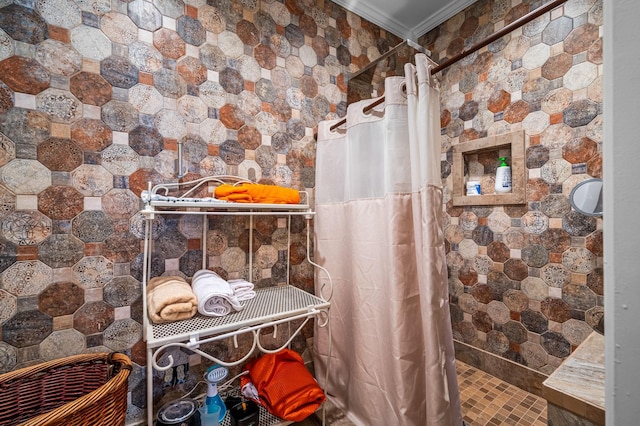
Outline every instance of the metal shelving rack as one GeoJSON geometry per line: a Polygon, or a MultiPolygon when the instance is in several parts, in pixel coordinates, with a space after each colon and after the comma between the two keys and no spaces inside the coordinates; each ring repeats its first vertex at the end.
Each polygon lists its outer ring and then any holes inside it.
{"type": "MultiPolygon", "coordinates": [[[[302,192],[301,204],[267,204],[222,202],[212,198],[194,198],[190,196],[200,190],[225,183],[235,184],[252,182],[233,176],[213,176],[185,183],[174,183],[155,185],[142,193],[144,208],[141,212],[145,217],[145,227],[143,277],[144,338],[147,344],[147,417],[150,422],[153,418],[153,370],[164,371],[173,367],[173,357],[168,355],[168,365],[158,366],[158,357],[166,349],[172,347],[186,348],[213,362],[226,366],[234,366],[245,362],[257,349],[265,353],[275,353],[288,346],[310,319],[318,317],[320,326],[328,326],[330,302],[321,295],[317,296],[288,284],[288,275],[286,285],[256,289],[256,298],[244,302],[243,310],[221,317],[204,316],[198,313],[191,319],[162,324],[153,324],[146,314],[146,285],[151,273],[151,259],[153,239],[152,222],[156,215],[201,215],[203,220],[202,253],[202,267],[207,268],[206,234],[209,217],[223,215],[239,215],[249,217],[249,253],[252,253],[253,231],[253,220],[254,216],[269,215],[286,216],[288,220],[288,238],[290,242],[290,225],[292,216],[302,216],[309,222],[314,214],[308,203],[308,194],[302,192]],[[239,359],[229,363],[199,349],[202,344],[250,333],[254,340],[251,349],[239,359]],[[301,325],[294,330],[285,344],[274,350],[265,348],[260,342],[260,330],[272,327],[302,319],[301,325]],[[169,195],[187,189],[179,196],[169,195]]],[[[280,420],[265,412],[262,416],[261,425],[280,424],[280,420]]],[[[328,275],[327,271],[312,261],[309,254],[309,223],[307,223],[307,259],[313,266],[321,269],[328,275]]],[[[252,274],[252,256],[249,256],[249,282],[252,274]]]]}

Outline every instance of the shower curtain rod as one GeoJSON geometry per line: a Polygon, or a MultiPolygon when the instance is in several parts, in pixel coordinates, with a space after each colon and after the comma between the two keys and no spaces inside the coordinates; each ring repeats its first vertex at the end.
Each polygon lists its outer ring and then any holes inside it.
{"type": "MultiPolygon", "coordinates": [[[[432,76],[437,73],[459,61],[516,29],[521,27],[547,12],[565,3],[568,0],[554,0],[524,15],[491,35],[451,58],[436,66],[431,71],[432,76]]],[[[385,101],[384,96],[375,101],[363,108],[363,112],[367,113],[371,110],[385,101]]],[[[329,128],[330,131],[333,131],[346,123],[346,117],[329,128]]],[[[433,64],[435,62],[428,57],[433,64]]]]}
{"type": "Polygon", "coordinates": [[[417,43],[409,39],[405,39],[405,40],[399,43],[392,48],[388,51],[375,59],[351,76],[350,79],[353,79],[367,71],[378,64],[378,63],[394,54],[401,48],[405,46],[411,47],[413,49],[425,54],[435,66],[439,65],[428,56],[432,53],[430,51],[417,43]]]}

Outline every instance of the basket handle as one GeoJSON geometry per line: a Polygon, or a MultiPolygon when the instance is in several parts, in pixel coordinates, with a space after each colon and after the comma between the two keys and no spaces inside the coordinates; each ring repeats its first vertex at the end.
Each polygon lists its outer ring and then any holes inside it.
{"type": "Polygon", "coordinates": [[[111,377],[115,376],[119,371],[123,369],[127,370],[132,371],[132,364],[130,360],[124,354],[115,351],[108,353],[106,361],[109,366],[108,374],[110,378],[111,377]]]}

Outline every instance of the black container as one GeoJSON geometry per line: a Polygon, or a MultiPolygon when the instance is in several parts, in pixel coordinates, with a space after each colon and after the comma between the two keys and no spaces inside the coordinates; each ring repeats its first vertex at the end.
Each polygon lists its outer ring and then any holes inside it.
{"type": "Polygon", "coordinates": [[[231,410],[234,406],[242,402],[242,398],[241,397],[233,396],[227,396],[224,401],[225,407],[226,405],[227,410],[231,410]]]}
{"type": "Polygon", "coordinates": [[[184,398],[167,403],[159,409],[157,416],[156,426],[201,426],[200,414],[198,410],[198,405],[197,401],[188,398],[184,398]]]}
{"type": "Polygon", "coordinates": [[[259,426],[259,406],[255,402],[251,401],[246,401],[246,402],[237,404],[230,409],[231,426],[259,426]]]}

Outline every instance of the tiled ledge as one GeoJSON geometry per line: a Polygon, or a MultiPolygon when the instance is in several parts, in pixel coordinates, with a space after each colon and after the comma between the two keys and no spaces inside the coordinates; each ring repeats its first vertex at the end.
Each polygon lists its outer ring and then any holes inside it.
{"type": "Polygon", "coordinates": [[[540,372],[520,364],[486,351],[477,348],[462,342],[454,340],[455,353],[456,359],[476,368],[499,379],[530,393],[540,397],[543,397],[543,382],[548,376],[540,372]]]}
{"type": "Polygon", "coordinates": [[[548,402],[561,410],[550,410],[550,413],[554,411],[565,417],[562,410],[572,413],[596,425],[605,425],[604,353],[604,336],[594,332],[543,382],[543,395],[548,402]]]}

